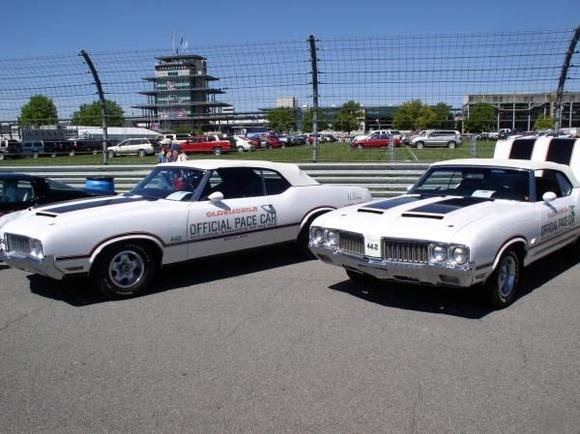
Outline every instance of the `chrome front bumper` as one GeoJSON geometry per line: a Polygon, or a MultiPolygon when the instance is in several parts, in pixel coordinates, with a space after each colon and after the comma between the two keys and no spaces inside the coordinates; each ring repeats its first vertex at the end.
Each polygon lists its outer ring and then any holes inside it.
{"type": "Polygon", "coordinates": [[[475,273],[473,266],[462,268],[451,268],[421,263],[387,261],[380,258],[354,256],[338,252],[334,252],[325,248],[310,246],[311,251],[323,262],[369,275],[381,280],[392,280],[404,282],[445,286],[469,287],[476,283],[475,273]]]}
{"type": "Polygon", "coordinates": [[[61,269],[57,267],[54,256],[50,255],[45,257],[41,260],[37,261],[27,257],[16,255],[12,255],[0,249],[0,261],[3,261],[12,267],[32,273],[38,274],[59,280],[63,279],[65,273],[61,269]]]}

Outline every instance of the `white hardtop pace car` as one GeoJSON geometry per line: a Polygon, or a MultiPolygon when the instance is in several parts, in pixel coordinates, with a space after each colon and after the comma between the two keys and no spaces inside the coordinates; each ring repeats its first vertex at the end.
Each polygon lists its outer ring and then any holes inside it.
{"type": "Polygon", "coordinates": [[[202,257],[298,240],[307,252],[309,225],[314,218],[337,208],[368,201],[371,197],[367,189],[358,187],[321,185],[293,164],[257,161],[191,160],[186,162],[159,164],[128,194],[65,202],[14,213],[0,219],[0,259],[13,267],[58,279],[71,274],[90,274],[105,295],[111,297],[131,296],[140,292],[149,286],[158,268],[163,265],[202,257]]]}
{"type": "Polygon", "coordinates": [[[580,204],[580,140],[543,137],[499,141],[493,159],[474,159],[452,160],[435,163],[406,194],[392,199],[379,200],[334,211],[320,216],[312,223],[310,231],[310,246],[315,255],[326,263],[344,268],[351,279],[361,282],[377,279],[461,287],[484,286],[492,306],[500,308],[514,301],[522,268],[562,247],[579,242],[580,226],[576,213],[580,204]]]}

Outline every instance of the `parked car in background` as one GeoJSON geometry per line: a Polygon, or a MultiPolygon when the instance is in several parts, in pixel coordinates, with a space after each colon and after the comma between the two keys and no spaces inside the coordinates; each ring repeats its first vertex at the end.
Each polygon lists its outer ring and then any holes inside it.
{"type": "Polygon", "coordinates": [[[50,203],[80,198],[92,197],[92,194],[84,190],[75,188],[61,182],[46,178],[25,174],[0,172],[0,216],[16,211],[25,209],[50,203]]]}
{"type": "Polygon", "coordinates": [[[120,142],[116,145],[108,147],[108,154],[110,158],[123,155],[136,155],[143,157],[146,155],[154,155],[160,148],[159,142],[155,139],[143,138],[130,138],[120,142]]]}
{"type": "Polygon", "coordinates": [[[217,156],[232,150],[232,146],[229,140],[221,138],[217,135],[204,135],[200,136],[193,136],[178,146],[186,153],[210,152],[217,156]]]}
{"type": "Polygon", "coordinates": [[[252,141],[244,137],[238,135],[234,135],[233,138],[235,145],[234,144],[235,147],[239,152],[248,151],[254,150],[256,146],[252,141]]]}
{"type": "Polygon", "coordinates": [[[454,148],[462,144],[461,134],[457,131],[453,130],[427,130],[412,138],[410,144],[414,147],[420,149],[426,147],[443,147],[454,148]]]}
{"type": "Polygon", "coordinates": [[[132,296],[146,291],[161,266],[198,258],[271,245],[295,242],[306,252],[308,248],[308,234],[311,221],[319,215],[341,207],[369,201],[371,197],[367,189],[355,186],[321,185],[294,164],[253,161],[214,159],[159,164],[131,191],[125,195],[74,201],[63,204],[46,206],[0,219],[0,259],[11,266],[57,279],[73,274],[87,274],[105,296],[116,298],[132,296]]]}
{"type": "Polygon", "coordinates": [[[267,149],[276,148],[282,148],[286,146],[285,142],[280,141],[277,135],[273,134],[266,134],[261,137],[261,146],[267,148],[267,149]]]}
{"type": "Polygon", "coordinates": [[[21,152],[21,144],[19,141],[12,139],[0,139],[0,158],[5,158],[11,156],[13,157],[19,155],[21,152]]]}
{"type": "Polygon", "coordinates": [[[393,142],[395,146],[400,146],[400,139],[392,137],[394,136],[381,133],[374,133],[367,136],[362,139],[352,141],[351,146],[361,149],[364,148],[374,148],[387,147],[393,142]]]}
{"type": "Polygon", "coordinates": [[[161,145],[181,144],[191,138],[191,135],[188,133],[178,133],[180,134],[172,133],[166,133],[168,134],[163,134],[157,139],[161,145]]]}
{"type": "Polygon", "coordinates": [[[33,141],[31,142],[23,142],[21,145],[21,153],[24,154],[40,154],[45,152],[45,149],[43,141],[33,141]]]}

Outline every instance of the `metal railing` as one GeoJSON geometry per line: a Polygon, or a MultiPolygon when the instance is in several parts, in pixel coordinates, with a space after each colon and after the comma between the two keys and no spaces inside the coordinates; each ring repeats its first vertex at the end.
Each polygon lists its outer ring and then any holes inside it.
{"type": "MultiPolygon", "coordinates": [[[[388,197],[404,193],[409,185],[413,184],[424,172],[429,165],[425,163],[328,163],[322,164],[308,163],[299,165],[305,172],[322,184],[349,185],[354,185],[368,188],[372,195],[376,197],[388,197]]],[[[115,184],[115,190],[120,193],[128,191],[148,173],[155,165],[128,165],[124,166],[100,165],[98,166],[36,166],[32,167],[16,166],[4,166],[0,168],[0,172],[11,172],[24,173],[46,177],[61,181],[77,187],[85,187],[86,177],[113,177],[115,184]]]]}

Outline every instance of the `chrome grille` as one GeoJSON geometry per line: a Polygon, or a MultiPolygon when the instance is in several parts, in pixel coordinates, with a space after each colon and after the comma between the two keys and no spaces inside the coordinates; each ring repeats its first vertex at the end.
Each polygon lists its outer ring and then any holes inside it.
{"type": "Polygon", "coordinates": [[[419,263],[428,263],[428,245],[424,242],[408,240],[386,239],[382,239],[382,256],[384,260],[393,261],[419,263]]]}
{"type": "Polygon", "coordinates": [[[339,250],[345,253],[354,255],[363,256],[364,254],[364,238],[362,234],[358,234],[349,232],[339,232],[339,250]]]}
{"type": "Polygon", "coordinates": [[[28,255],[30,252],[30,246],[28,237],[21,236],[7,233],[6,236],[6,247],[7,251],[14,253],[19,253],[28,255]]]}

